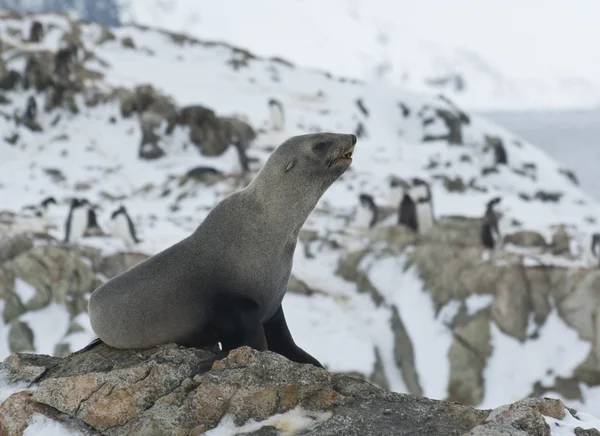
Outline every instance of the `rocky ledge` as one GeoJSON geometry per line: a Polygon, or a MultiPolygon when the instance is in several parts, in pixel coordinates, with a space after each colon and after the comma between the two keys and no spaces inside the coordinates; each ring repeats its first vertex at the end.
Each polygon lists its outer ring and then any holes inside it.
{"type": "MultiPolygon", "coordinates": [[[[36,354],[14,353],[0,365],[0,370],[10,382],[29,387],[14,393],[0,405],[0,434],[10,436],[23,434],[33,416],[40,414],[69,428],[76,435],[218,435],[233,434],[256,435],[418,435],[529,435],[548,436],[552,434],[551,425],[558,427],[569,413],[569,419],[577,419],[577,412],[566,408],[559,400],[530,398],[493,410],[481,410],[455,403],[433,400],[408,394],[400,394],[381,389],[368,382],[344,375],[336,375],[310,365],[300,365],[272,352],[261,352],[245,347],[238,348],[220,360],[210,351],[168,345],[146,350],[118,350],[102,345],[89,351],[75,353],[63,358],[36,354]]],[[[583,424],[578,434],[599,435],[598,431],[583,424]]]]}

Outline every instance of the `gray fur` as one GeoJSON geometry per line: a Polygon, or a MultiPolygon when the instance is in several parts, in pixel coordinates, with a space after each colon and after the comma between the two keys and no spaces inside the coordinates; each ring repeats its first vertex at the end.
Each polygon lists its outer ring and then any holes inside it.
{"type": "Polygon", "coordinates": [[[105,283],[91,294],[89,309],[92,328],[103,342],[117,348],[146,348],[167,343],[190,343],[197,335],[206,335],[206,327],[215,308],[212,302],[215,296],[224,293],[251,297],[259,304],[261,321],[266,322],[274,315],[283,300],[292,268],[293,255],[300,229],[325,191],[348,167],[351,161],[333,161],[353,149],[357,137],[347,134],[319,133],[292,137],[279,146],[271,155],[261,170],[247,187],[232,194],[217,204],[193,234],[105,283]]]}

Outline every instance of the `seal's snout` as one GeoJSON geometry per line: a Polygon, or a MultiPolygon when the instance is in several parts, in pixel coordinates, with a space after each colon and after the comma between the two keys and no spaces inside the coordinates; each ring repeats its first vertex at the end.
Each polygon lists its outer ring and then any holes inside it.
{"type": "Polygon", "coordinates": [[[351,143],[353,147],[356,144],[357,140],[357,136],[353,134],[350,134],[351,139],[351,143]]]}

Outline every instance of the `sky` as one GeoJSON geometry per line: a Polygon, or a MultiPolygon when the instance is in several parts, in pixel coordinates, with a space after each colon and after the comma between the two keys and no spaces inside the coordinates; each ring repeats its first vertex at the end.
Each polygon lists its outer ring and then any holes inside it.
{"type": "Polygon", "coordinates": [[[397,41],[389,46],[396,48],[403,41],[420,40],[473,50],[504,73],[514,78],[537,79],[578,76],[600,83],[600,56],[595,41],[600,41],[600,28],[597,24],[600,13],[600,1],[596,0],[295,0],[255,0],[251,2],[235,0],[120,0],[124,4],[132,3],[136,20],[194,34],[200,37],[225,40],[250,49],[261,55],[285,55],[294,61],[309,67],[325,68],[337,74],[354,67],[344,57],[353,46],[360,46],[361,52],[376,51],[372,47],[382,31],[397,41]],[[325,60],[319,42],[330,45],[339,31],[349,36],[337,45],[339,56],[328,54],[325,60]],[[305,51],[300,49],[306,43],[305,51]]]}

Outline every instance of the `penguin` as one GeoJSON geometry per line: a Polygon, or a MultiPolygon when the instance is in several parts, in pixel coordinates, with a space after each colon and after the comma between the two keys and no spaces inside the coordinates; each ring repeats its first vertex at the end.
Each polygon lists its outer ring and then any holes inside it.
{"type": "Polygon", "coordinates": [[[417,227],[417,231],[422,234],[428,231],[433,227],[435,221],[433,212],[432,197],[429,184],[424,180],[415,177],[412,181],[412,186],[410,190],[410,196],[415,204],[415,208],[417,227]]]}
{"type": "Polygon", "coordinates": [[[122,239],[128,247],[130,247],[141,242],[138,238],[136,232],[135,227],[125,207],[121,206],[111,214],[111,226],[113,235],[122,239]]]}
{"type": "Polygon", "coordinates": [[[284,126],[284,114],[283,107],[280,101],[273,98],[271,98],[268,102],[270,112],[271,126],[273,130],[279,132],[283,130],[284,126]]]}
{"type": "Polygon", "coordinates": [[[487,248],[494,249],[500,241],[501,236],[499,230],[498,221],[502,214],[496,207],[502,199],[499,197],[495,197],[488,202],[486,206],[486,211],[484,215],[481,230],[481,243],[487,248]]]}
{"type": "Polygon", "coordinates": [[[95,210],[98,209],[98,206],[93,206],[90,204],[88,211],[88,222],[86,230],[84,236],[96,236],[103,235],[104,233],[99,225],[97,220],[97,216],[95,210]]]}
{"type": "Polygon", "coordinates": [[[37,104],[36,100],[34,96],[30,96],[27,101],[25,112],[23,116],[23,123],[28,124],[29,124],[35,121],[37,113],[37,104]]]}
{"type": "Polygon", "coordinates": [[[41,201],[39,205],[28,205],[23,207],[23,210],[31,210],[36,217],[42,218],[46,218],[50,209],[50,205],[57,205],[56,198],[50,196],[41,201]]]}
{"type": "Polygon", "coordinates": [[[86,199],[79,199],[75,198],[71,202],[69,213],[65,225],[65,235],[64,242],[69,243],[75,243],[83,237],[88,227],[90,204],[86,199]]]}
{"type": "Polygon", "coordinates": [[[600,233],[593,233],[591,239],[591,245],[590,249],[593,256],[598,262],[599,266],[600,264],[600,233]]]}
{"type": "Polygon", "coordinates": [[[359,195],[359,205],[355,214],[352,226],[358,228],[364,229],[368,229],[374,227],[378,220],[378,210],[374,200],[371,195],[363,193],[359,195]]]}
{"type": "Polygon", "coordinates": [[[403,180],[396,177],[392,177],[390,181],[390,185],[389,198],[388,202],[390,206],[394,208],[398,207],[399,203],[403,198],[404,194],[411,186],[403,180]]]}
{"type": "Polygon", "coordinates": [[[398,224],[407,226],[414,231],[418,231],[418,225],[417,218],[416,205],[414,201],[411,197],[408,192],[405,192],[399,205],[398,212],[398,224]]]}

